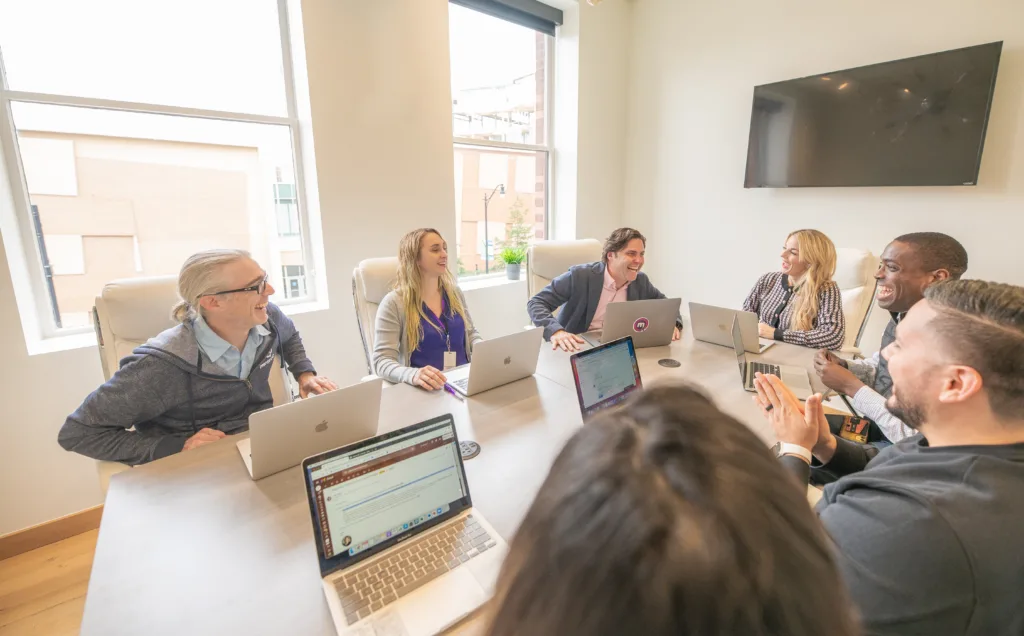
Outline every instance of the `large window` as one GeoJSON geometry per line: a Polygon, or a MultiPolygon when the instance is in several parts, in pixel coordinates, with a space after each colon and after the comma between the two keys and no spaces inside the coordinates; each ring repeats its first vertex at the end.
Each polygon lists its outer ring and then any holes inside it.
{"type": "Polygon", "coordinates": [[[449,4],[456,207],[456,250],[459,275],[466,276],[502,272],[501,251],[508,247],[525,249],[528,243],[548,236],[550,166],[550,112],[548,101],[551,36],[456,4],[449,4]]]}
{"type": "Polygon", "coordinates": [[[160,5],[132,0],[33,0],[29,2],[5,2],[0,27],[0,137],[14,197],[17,227],[3,226],[4,234],[19,237],[26,263],[11,265],[12,273],[27,272],[44,336],[87,330],[93,300],[105,283],[116,279],[176,274],[187,255],[206,248],[227,247],[248,249],[271,276],[281,304],[308,299],[309,251],[304,208],[297,119],[291,71],[285,0],[186,0],[160,5]]]}

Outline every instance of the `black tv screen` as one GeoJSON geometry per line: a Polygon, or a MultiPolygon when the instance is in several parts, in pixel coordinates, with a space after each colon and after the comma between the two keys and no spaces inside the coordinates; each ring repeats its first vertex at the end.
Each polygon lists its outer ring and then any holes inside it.
{"type": "Polygon", "coordinates": [[[988,44],[759,86],[754,91],[744,187],[909,186],[976,185],[1002,42],[988,44]]]}

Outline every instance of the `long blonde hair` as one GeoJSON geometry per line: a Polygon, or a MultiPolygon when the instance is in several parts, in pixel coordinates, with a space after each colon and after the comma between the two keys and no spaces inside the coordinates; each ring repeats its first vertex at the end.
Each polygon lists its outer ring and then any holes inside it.
{"type": "MultiPolygon", "coordinates": [[[[423,299],[421,291],[421,273],[418,263],[423,238],[430,233],[436,234],[443,239],[438,231],[432,228],[421,228],[403,235],[399,245],[399,268],[394,287],[401,301],[405,320],[404,338],[410,353],[418,348],[423,336],[421,320],[425,318],[441,333],[441,325],[435,325],[427,316],[423,309],[423,299]]],[[[465,308],[457,292],[457,282],[449,269],[439,280],[440,291],[447,299],[449,310],[461,316],[468,328],[469,319],[465,308]]]]}
{"type": "Polygon", "coordinates": [[[819,310],[819,294],[825,285],[831,281],[836,269],[837,259],[835,247],[832,241],[822,232],[811,229],[802,229],[790,233],[786,239],[796,236],[800,260],[806,263],[808,267],[795,299],[793,319],[791,330],[806,331],[812,329],[819,310]]]}
{"type": "Polygon", "coordinates": [[[186,259],[181,268],[178,278],[178,290],[181,300],[172,308],[172,319],[182,323],[190,322],[202,314],[199,299],[203,296],[218,290],[217,288],[223,284],[219,275],[220,271],[223,266],[244,258],[251,258],[250,252],[239,249],[214,249],[196,253],[186,259]]]}

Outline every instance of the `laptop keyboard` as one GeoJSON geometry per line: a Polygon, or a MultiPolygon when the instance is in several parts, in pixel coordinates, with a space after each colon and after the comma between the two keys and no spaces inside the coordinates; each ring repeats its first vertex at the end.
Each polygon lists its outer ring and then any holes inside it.
{"type": "Polygon", "coordinates": [[[468,386],[469,378],[467,377],[461,379],[455,380],[450,382],[451,385],[461,388],[464,392],[468,390],[468,386]]]}
{"type": "Polygon", "coordinates": [[[368,566],[347,574],[336,582],[336,589],[349,625],[375,612],[495,546],[496,542],[470,514],[464,519],[448,525],[424,538],[402,548],[368,566]]]}
{"type": "Polygon", "coordinates": [[[760,373],[764,376],[769,374],[781,377],[780,367],[778,365],[762,363],[763,362],[750,362],[751,370],[751,377],[755,373],[760,373]]]}

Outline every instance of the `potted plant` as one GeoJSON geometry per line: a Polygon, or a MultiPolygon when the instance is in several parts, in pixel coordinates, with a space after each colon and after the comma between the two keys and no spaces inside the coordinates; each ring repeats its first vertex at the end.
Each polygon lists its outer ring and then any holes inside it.
{"type": "Polygon", "coordinates": [[[521,263],[526,259],[526,249],[519,247],[513,247],[509,246],[503,248],[499,255],[499,260],[504,264],[508,280],[519,280],[520,275],[521,263]]]}

